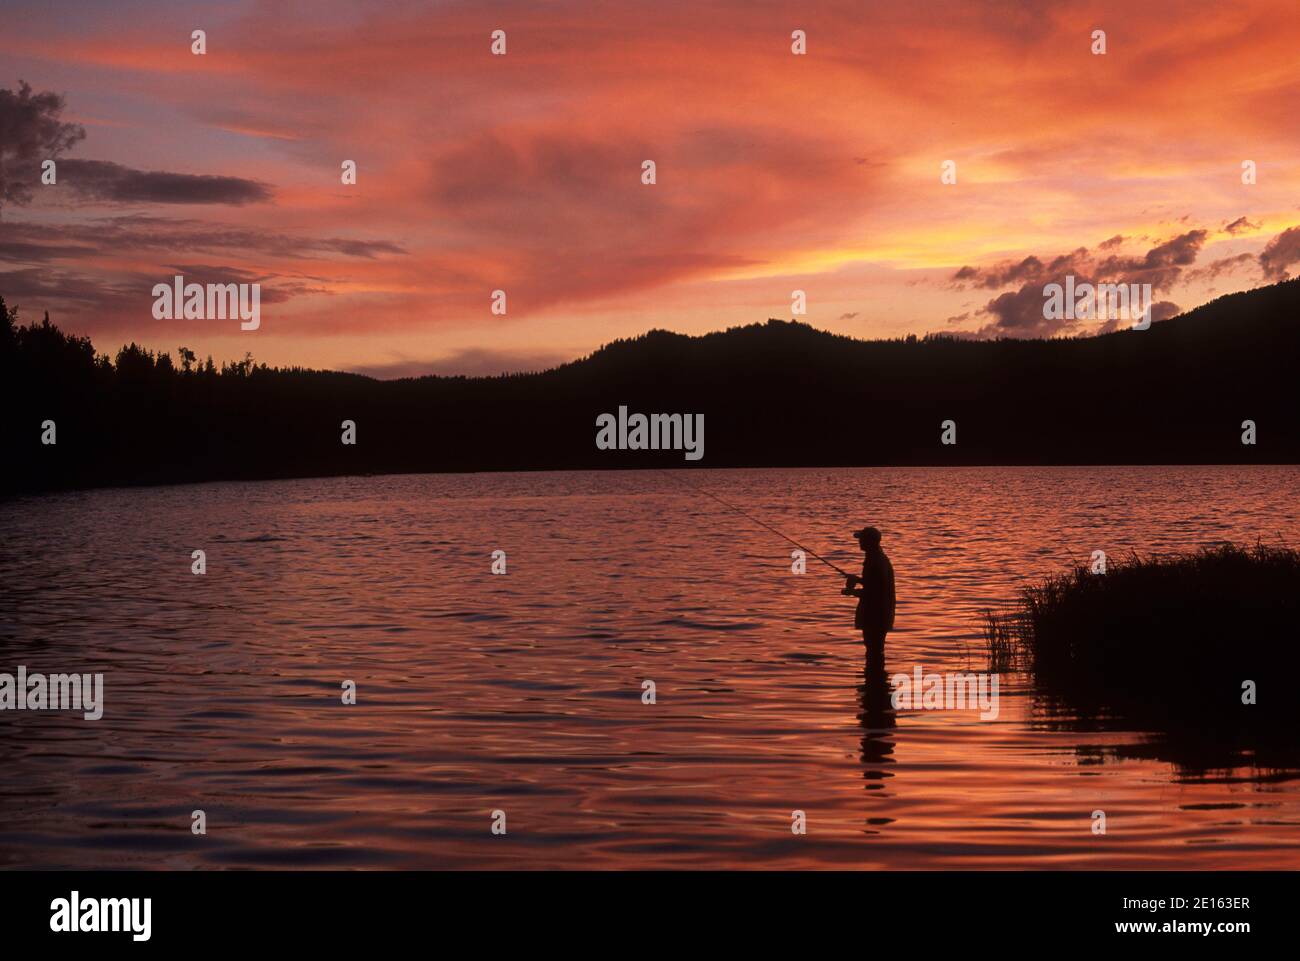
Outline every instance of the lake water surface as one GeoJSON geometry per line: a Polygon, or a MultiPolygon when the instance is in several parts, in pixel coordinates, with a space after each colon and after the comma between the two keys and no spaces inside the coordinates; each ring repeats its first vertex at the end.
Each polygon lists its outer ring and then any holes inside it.
{"type": "Polygon", "coordinates": [[[1002,675],[999,718],[984,722],[975,711],[883,710],[863,688],[863,650],[840,579],[810,558],[807,575],[791,574],[790,545],[686,485],[707,487],[851,570],[861,559],[849,532],[870,522],[881,528],[898,577],[898,615],[887,653],[887,672],[984,670],[979,610],[1011,601],[1018,586],[1101,551],[1185,550],[1224,540],[1300,543],[1300,468],[1124,468],[583,472],[371,477],[87,491],[0,502],[0,672],[104,672],[104,718],[91,723],[72,713],[0,711],[0,865],[13,867],[382,868],[834,867],[839,868],[1294,868],[1300,866],[1300,779],[1239,764],[1197,772],[1165,759],[1150,733],[1084,725],[1038,699],[1026,675],[1002,675]],[[208,835],[191,834],[191,811],[206,812],[208,835]],[[791,811],[806,812],[807,835],[791,834],[791,811]],[[357,704],[341,704],[342,681],[356,681],[357,704]],[[207,574],[191,574],[193,550],[206,551],[207,574]],[[507,554],[507,575],[489,573],[496,549],[507,554]],[[507,834],[491,834],[492,811],[505,811],[507,834]],[[1107,834],[1092,833],[1092,811],[1106,811],[1107,834]],[[644,680],[656,682],[656,704],[641,703],[644,680]]]}

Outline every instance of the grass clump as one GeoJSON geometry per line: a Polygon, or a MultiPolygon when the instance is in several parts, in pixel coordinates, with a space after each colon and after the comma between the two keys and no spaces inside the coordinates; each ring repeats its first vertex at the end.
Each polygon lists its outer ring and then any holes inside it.
{"type": "Polygon", "coordinates": [[[1146,723],[1151,728],[1185,735],[1203,731],[1205,741],[1268,744],[1294,749],[1300,702],[1296,689],[1300,653],[1300,551],[1284,547],[1223,544],[1187,554],[1137,556],[1110,562],[1105,573],[1093,573],[1085,564],[1022,589],[1018,602],[1010,611],[986,612],[985,633],[991,670],[1022,667],[1034,675],[1041,696],[1081,717],[1111,717],[1146,723]],[[1254,682],[1256,704],[1242,703],[1247,681],[1254,682]]]}

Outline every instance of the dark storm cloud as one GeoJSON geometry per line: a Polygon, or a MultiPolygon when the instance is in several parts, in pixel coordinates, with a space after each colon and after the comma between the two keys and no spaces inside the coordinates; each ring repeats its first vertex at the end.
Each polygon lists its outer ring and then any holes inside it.
{"type": "Polygon", "coordinates": [[[1038,258],[1031,255],[1018,262],[1006,263],[983,269],[964,266],[954,274],[954,281],[970,281],[977,286],[993,289],[1028,278],[1039,276],[1044,271],[1044,263],[1038,258]]]}
{"type": "Polygon", "coordinates": [[[71,224],[39,224],[22,221],[5,221],[0,242],[0,264],[19,268],[0,273],[0,293],[11,303],[23,303],[31,309],[84,309],[95,316],[129,315],[149,323],[153,285],[179,274],[196,283],[261,282],[263,304],[272,304],[311,294],[331,294],[330,282],[311,274],[259,272],[229,265],[227,258],[254,256],[292,260],[336,255],[342,258],[372,260],[383,254],[405,254],[403,247],[386,240],[297,237],[271,231],[192,220],[137,215],[100,218],[71,224]],[[107,257],[116,262],[128,254],[139,266],[128,272],[117,266],[102,268],[98,262],[107,257]],[[181,250],[196,259],[179,264],[171,259],[181,250]]]}
{"type": "Polygon", "coordinates": [[[990,301],[981,312],[991,315],[994,319],[993,323],[985,327],[982,332],[991,336],[1048,337],[1074,325],[1076,321],[1066,320],[1051,320],[1044,318],[1044,296],[1042,283],[1028,283],[1013,291],[1004,292],[990,301]]]}
{"type": "Polygon", "coordinates": [[[231,267],[195,264],[161,266],[157,272],[106,272],[50,266],[32,267],[0,272],[0,293],[10,305],[33,311],[49,310],[54,313],[74,309],[101,314],[128,313],[136,317],[139,324],[149,325],[152,317],[153,286],[179,273],[192,283],[257,283],[261,285],[260,302],[264,305],[284,303],[300,296],[332,292],[321,287],[303,282],[301,278],[255,273],[231,267]]]}
{"type": "Polygon", "coordinates": [[[299,237],[267,230],[186,219],[174,219],[139,215],[102,218],[71,224],[37,224],[20,221],[7,223],[5,241],[0,244],[0,260],[20,260],[17,254],[24,251],[34,259],[53,259],[56,247],[67,258],[86,257],[102,253],[128,251],[223,251],[291,258],[304,258],[330,254],[369,260],[383,254],[404,255],[405,249],[392,241],[329,237],[321,238],[299,237]]]}
{"type": "Polygon", "coordinates": [[[10,304],[42,309],[46,309],[50,303],[73,304],[82,307],[107,308],[148,302],[147,292],[154,278],[119,273],[107,278],[72,270],[42,267],[31,267],[9,271],[0,271],[0,292],[10,304]]]}
{"type": "Polygon", "coordinates": [[[1239,268],[1257,262],[1257,256],[1248,252],[1244,252],[1237,255],[1218,259],[1213,261],[1207,265],[1188,272],[1186,276],[1188,280],[1208,281],[1217,279],[1222,275],[1235,273],[1239,268]]]}
{"type": "Polygon", "coordinates": [[[234,177],[136,170],[110,161],[58,158],[87,136],[83,127],[60,120],[65,104],[64,97],[49,91],[33,95],[29,85],[21,82],[17,92],[0,88],[0,203],[25,204],[32,200],[34,190],[41,188],[42,164],[48,160],[55,160],[55,181],[47,189],[58,191],[66,189],[81,199],[117,203],[212,204],[240,205],[271,200],[271,189],[260,182],[234,177]]]}
{"type": "Polygon", "coordinates": [[[170,276],[181,274],[187,283],[210,284],[241,283],[257,283],[261,285],[261,304],[283,303],[295,297],[310,294],[332,294],[327,288],[303,282],[302,277],[285,277],[277,274],[257,272],[231,266],[188,263],[167,265],[163,270],[170,276]]]}
{"type": "Polygon", "coordinates": [[[239,205],[267,201],[272,198],[272,191],[266,184],[242,178],[225,176],[184,174],[159,171],[140,171],[109,161],[68,159],[58,162],[58,186],[69,188],[81,198],[116,203],[209,204],[239,205]]]}
{"type": "Polygon", "coordinates": [[[1208,235],[1205,229],[1194,229],[1150,250],[1144,258],[1144,267],[1149,268],[1189,265],[1194,262],[1208,235]]]}
{"type": "MultiPolygon", "coordinates": [[[[1113,249],[1123,240],[1118,235],[1100,244],[1096,253],[1083,247],[1047,260],[1034,256],[985,268],[962,267],[951,279],[957,287],[970,286],[995,289],[1011,284],[1020,284],[1016,289],[1002,292],[987,303],[979,312],[993,319],[976,334],[985,337],[1047,337],[1075,332],[1081,322],[1065,318],[1044,318],[1044,286],[1049,283],[1064,284],[1066,275],[1074,276],[1076,284],[1112,283],[1116,284],[1151,283],[1153,293],[1166,289],[1195,261],[1208,236],[1205,229],[1192,229],[1154,246],[1141,256],[1110,255],[1098,257],[1100,251],[1113,249]]],[[[1152,320],[1162,320],[1179,312],[1179,307],[1169,300],[1153,305],[1152,320]]],[[[1101,330],[1114,329],[1114,323],[1106,323],[1101,330]]]]}
{"type": "Polygon", "coordinates": [[[1275,281],[1287,280],[1289,276],[1288,268],[1300,261],[1300,226],[1289,228],[1273,238],[1260,253],[1258,260],[1266,278],[1275,281]]]}
{"type": "Polygon", "coordinates": [[[29,84],[20,81],[18,92],[0,88],[0,206],[5,203],[22,204],[30,201],[32,188],[39,183],[41,162],[57,156],[85,137],[85,130],[77,125],[63,122],[60,118],[64,105],[63,97],[48,91],[33,96],[29,84]]]}
{"type": "Polygon", "coordinates": [[[238,177],[136,170],[110,161],[56,158],[86,137],[83,127],[60,120],[65,104],[63,97],[49,91],[33,95],[30,86],[21,82],[17,92],[0,89],[0,203],[30,203],[34,190],[41,184],[42,162],[55,158],[55,183],[49,189],[67,189],[81,199],[113,203],[212,204],[238,205],[269,201],[273,195],[268,185],[238,177]]]}
{"type": "Polygon", "coordinates": [[[1151,312],[1152,318],[1152,322],[1160,322],[1171,318],[1181,313],[1182,309],[1178,304],[1168,301],[1161,301],[1152,305],[1151,312]]]}
{"type": "MultiPolygon", "coordinates": [[[[1151,319],[1153,323],[1164,321],[1180,314],[1182,310],[1178,304],[1170,301],[1162,301],[1151,304],[1151,319]]],[[[1102,334],[1126,328],[1132,321],[1117,317],[1107,320],[1095,333],[1102,334]]]]}
{"type": "Polygon", "coordinates": [[[58,260],[73,259],[94,254],[97,248],[91,246],[70,244],[66,245],[53,245],[11,240],[0,240],[0,262],[23,263],[42,263],[58,260]]]}

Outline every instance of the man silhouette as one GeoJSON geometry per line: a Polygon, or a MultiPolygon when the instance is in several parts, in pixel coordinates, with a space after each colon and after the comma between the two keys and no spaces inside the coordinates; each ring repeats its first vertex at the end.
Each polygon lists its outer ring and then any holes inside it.
{"type": "Polygon", "coordinates": [[[864,553],[862,576],[848,575],[842,594],[860,598],[855,615],[855,628],[862,630],[864,643],[869,658],[883,659],[884,644],[887,632],[893,629],[896,603],[894,576],[892,565],[880,546],[881,532],[873,527],[866,527],[853,533],[864,553]]]}

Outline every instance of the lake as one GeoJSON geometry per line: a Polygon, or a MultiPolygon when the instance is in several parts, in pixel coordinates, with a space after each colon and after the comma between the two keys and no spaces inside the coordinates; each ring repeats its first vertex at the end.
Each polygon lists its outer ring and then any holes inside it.
{"type": "Polygon", "coordinates": [[[886,653],[887,672],[986,670],[980,610],[1009,603],[1020,585],[1104,552],[1187,550],[1222,540],[1300,543],[1300,467],[1123,467],[579,472],[363,477],[88,491],[0,501],[0,672],[103,672],[103,718],[92,722],[73,712],[0,711],[0,866],[51,868],[1297,868],[1300,864],[1300,772],[1255,771],[1246,759],[1225,769],[1190,770],[1163,756],[1155,733],[1081,722],[1036,696],[1031,677],[1002,673],[997,719],[969,710],[892,710],[863,685],[863,648],[840,578],[810,557],[806,575],[791,573],[791,545],[689,486],[712,490],[850,571],[862,560],[850,532],[874,523],[897,572],[898,614],[886,653]],[[206,574],[191,573],[193,550],[206,552],[206,574]],[[207,835],[191,833],[193,811],[205,812],[207,835]],[[803,811],[807,834],[791,833],[792,811],[803,811]],[[495,550],[505,551],[506,575],[491,573],[495,550]],[[1093,811],[1105,811],[1106,834],[1093,833],[1093,811]],[[356,704],[343,704],[343,682],[355,682],[356,704]],[[504,812],[506,834],[493,834],[494,812],[504,812]],[[654,681],[654,704],[643,703],[644,681],[654,681]]]}

